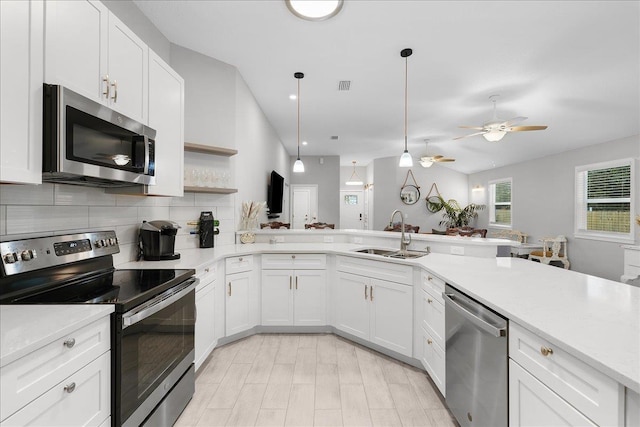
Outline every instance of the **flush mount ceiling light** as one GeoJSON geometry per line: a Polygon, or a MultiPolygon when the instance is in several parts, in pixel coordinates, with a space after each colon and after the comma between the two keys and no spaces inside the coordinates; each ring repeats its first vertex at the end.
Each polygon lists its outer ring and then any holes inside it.
{"type": "Polygon", "coordinates": [[[408,151],[407,144],[407,124],[408,116],[407,112],[408,108],[408,93],[407,89],[408,85],[408,62],[407,58],[412,55],[412,49],[407,48],[402,50],[400,54],[405,60],[405,91],[404,114],[404,151],[400,158],[399,167],[413,167],[413,161],[411,156],[408,151]]]}
{"type": "Polygon", "coordinates": [[[285,0],[288,9],[296,16],[302,19],[313,21],[320,21],[329,19],[338,14],[342,8],[343,4],[343,0],[285,0]]]}
{"type": "Polygon", "coordinates": [[[363,182],[357,174],[356,169],[356,161],[352,161],[353,165],[353,172],[350,178],[345,184],[351,186],[361,186],[365,184],[363,182]]]}
{"type": "Polygon", "coordinates": [[[300,81],[305,75],[301,72],[297,72],[293,74],[297,81],[297,159],[293,166],[293,173],[303,173],[305,169],[304,170],[304,165],[300,158],[300,81]]]}

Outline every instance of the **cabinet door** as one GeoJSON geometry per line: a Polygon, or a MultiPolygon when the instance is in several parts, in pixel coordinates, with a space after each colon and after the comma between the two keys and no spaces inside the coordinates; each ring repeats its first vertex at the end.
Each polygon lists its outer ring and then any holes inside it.
{"type": "Polygon", "coordinates": [[[149,126],[156,130],[155,149],[156,185],[146,187],[147,194],[169,196],[183,196],[184,131],[184,80],[167,64],[153,52],[149,52],[149,126]]]}
{"type": "Polygon", "coordinates": [[[216,341],[215,332],[215,288],[213,284],[209,283],[198,289],[195,297],[196,309],[195,342],[195,367],[197,371],[206,359],[213,349],[216,341]]]}
{"type": "Polygon", "coordinates": [[[10,1],[0,1],[0,91],[1,95],[0,100],[0,182],[7,182],[41,184],[42,168],[42,116],[43,46],[44,19],[42,2],[10,1]]]}
{"type": "Polygon", "coordinates": [[[294,295],[293,288],[294,272],[291,270],[262,270],[262,325],[293,325],[293,299],[294,295]]]}
{"type": "Polygon", "coordinates": [[[326,299],[325,295],[326,285],[326,272],[323,270],[296,270],[294,282],[294,325],[319,326],[326,325],[326,299]]]}
{"type": "Polygon", "coordinates": [[[228,275],[226,277],[226,336],[228,336],[244,331],[252,327],[250,308],[250,292],[251,272],[244,272],[228,275]]]}
{"type": "Polygon", "coordinates": [[[509,427],[524,427],[528,426],[542,427],[547,426],[551,427],[570,426],[596,426],[591,421],[516,363],[510,359],[509,364],[509,427]]]}
{"type": "Polygon", "coordinates": [[[422,334],[422,363],[429,375],[440,391],[443,396],[446,396],[446,386],[445,379],[446,369],[445,352],[433,339],[428,333],[424,332],[422,334]]]}
{"type": "Polygon", "coordinates": [[[413,287],[375,279],[371,279],[371,291],[370,298],[372,303],[371,324],[371,334],[370,341],[407,356],[412,357],[413,317],[413,287]]]}
{"type": "Polygon", "coordinates": [[[108,49],[108,68],[110,85],[109,102],[110,107],[133,119],[143,123],[147,123],[147,95],[148,57],[148,46],[127,27],[114,15],[110,12],[109,16],[108,49]]]}
{"type": "Polygon", "coordinates": [[[111,363],[110,352],[107,352],[80,369],[1,423],[1,427],[21,426],[99,426],[109,417],[111,408],[111,395],[110,390],[111,378],[110,371],[111,363]]]}
{"type": "Polygon", "coordinates": [[[338,329],[369,341],[370,322],[369,319],[369,306],[371,305],[369,299],[369,279],[347,273],[338,272],[333,295],[333,299],[335,326],[338,329]]]}
{"type": "Polygon", "coordinates": [[[62,85],[84,96],[97,102],[106,103],[106,83],[102,80],[107,78],[108,71],[107,62],[108,31],[109,11],[101,2],[89,0],[55,0],[46,2],[45,69],[45,82],[62,85]]]}

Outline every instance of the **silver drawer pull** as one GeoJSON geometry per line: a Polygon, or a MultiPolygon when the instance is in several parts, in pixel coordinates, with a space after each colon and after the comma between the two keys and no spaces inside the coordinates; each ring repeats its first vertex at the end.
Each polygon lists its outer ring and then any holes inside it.
{"type": "Polygon", "coordinates": [[[297,257],[294,255],[291,256],[293,260],[294,259],[297,257]]]}
{"type": "Polygon", "coordinates": [[[433,300],[428,298],[427,301],[430,305],[433,301],[433,300]]]}
{"type": "Polygon", "coordinates": [[[544,356],[549,356],[553,354],[553,350],[552,349],[548,347],[542,346],[540,350],[541,354],[544,356]]]}
{"type": "Polygon", "coordinates": [[[434,342],[430,339],[427,339],[427,343],[430,345],[434,342]]]}
{"type": "Polygon", "coordinates": [[[76,342],[74,338],[71,338],[64,341],[63,345],[68,348],[70,348],[74,347],[75,343],[76,342]]]}
{"type": "Polygon", "coordinates": [[[207,274],[210,270],[209,268],[205,268],[204,270],[207,274]]]}
{"type": "Polygon", "coordinates": [[[431,276],[429,276],[427,277],[428,281],[432,281],[433,279],[433,277],[431,276]]]}
{"type": "Polygon", "coordinates": [[[72,393],[75,389],[76,388],[76,384],[77,383],[73,382],[64,387],[64,391],[68,393],[72,393]]]}

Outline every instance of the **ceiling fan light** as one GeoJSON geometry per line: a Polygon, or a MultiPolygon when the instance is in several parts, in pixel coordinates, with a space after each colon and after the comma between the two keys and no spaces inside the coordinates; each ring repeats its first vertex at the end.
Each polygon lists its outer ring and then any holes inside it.
{"type": "Polygon", "coordinates": [[[302,19],[313,21],[319,21],[331,18],[339,13],[343,5],[343,0],[284,0],[291,13],[302,19]]]}
{"type": "Polygon", "coordinates": [[[399,163],[399,167],[413,167],[413,162],[412,157],[408,151],[409,150],[404,150],[403,154],[401,155],[399,163]]]}
{"type": "Polygon", "coordinates": [[[505,136],[507,132],[499,130],[493,130],[491,131],[483,134],[483,136],[487,141],[491,142],[495,142],[499,141],[505,136]]]}
{"type": "Polygon", "coordinates": [[[300,158],[299,159],[298,157],[293,166],[293,172],[296,173],[303,173],[305,170],[304,165],[300,158]]]}
{"type": "Polygon", "coordinates": [[[420,161],[420,165],[425,168],[428,168],[432,166],[434,162],[430,160],[426,159],[421,159],[420,161]]]}

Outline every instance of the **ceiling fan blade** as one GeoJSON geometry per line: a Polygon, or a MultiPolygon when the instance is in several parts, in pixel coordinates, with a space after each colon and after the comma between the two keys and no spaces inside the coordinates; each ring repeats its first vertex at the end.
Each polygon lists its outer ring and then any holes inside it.
{"type": "Polygon", "coordinates": [[[441,158],[433,161],[437,162],[453,162],[456,160],[453,158],[441,158]]]}
{"type": "Polygon", "coordinates": [[[509,127],[514,124],[521,122],[527,119],[527,117],[517,116],[519,117],[515,117],[504,122],[503,123],[504,126],[509,127]]]}
{"type": "Polygon", "coordinates": [[[438,159],[445,157],[441,155],[434,155],[436,156],[431,156],[433,160],[438,161],[438,159]]]}
{"type": "Polygon", "coordinates": [[[482,127],[466,126],[459,126],[459,128],[472,129],[480,130],[484,130],[484,128],[482,127]]]}
{"type": "Polygon", "coordinates": [[[462,136],[454,138],[452,139],[454,140],[458,140],[460,139],[469,137],[473,136],[480,135],[487,133],[489,131],[482,130],[484,131],[474,133],[472,134],[462,136]]]}
{"type": "Polygon", "coordinates": [[[543,130],[547,129],[547,126],[515,126],[513,127],[509,127],[505,129],[506,131],[511,132],[528,131],[543,130]]]}

